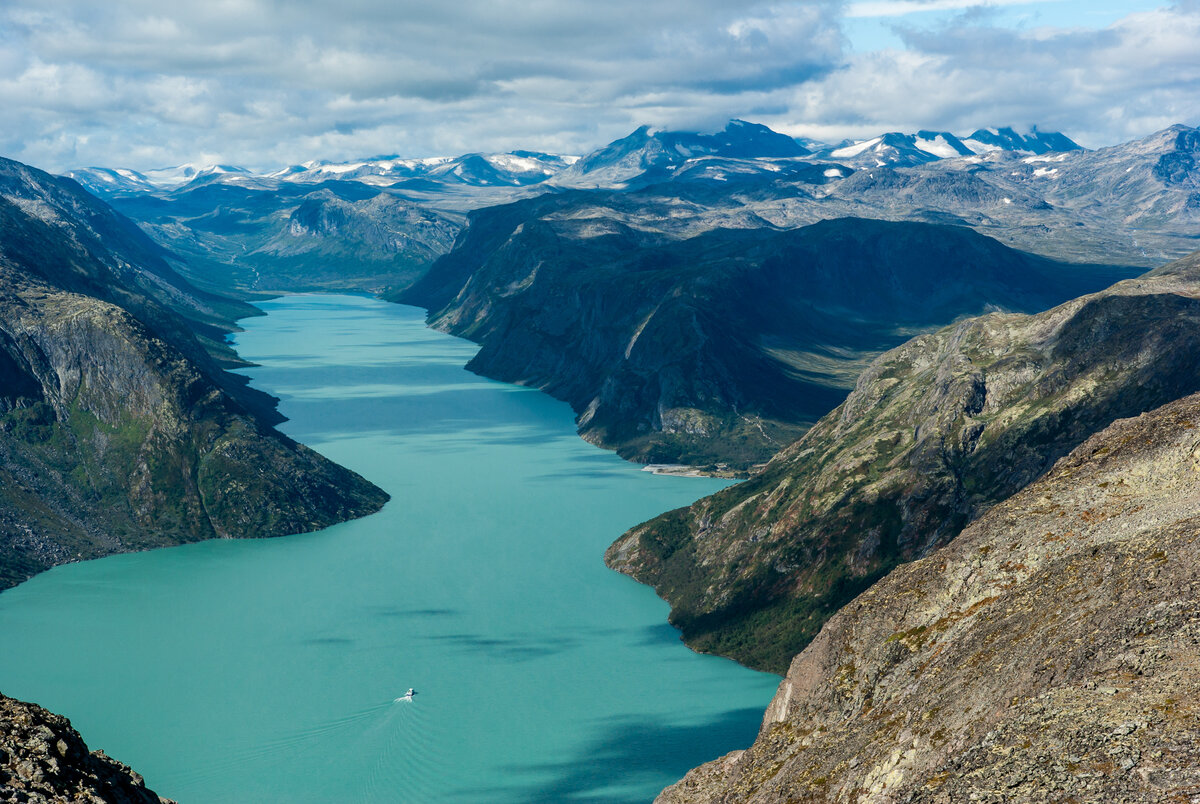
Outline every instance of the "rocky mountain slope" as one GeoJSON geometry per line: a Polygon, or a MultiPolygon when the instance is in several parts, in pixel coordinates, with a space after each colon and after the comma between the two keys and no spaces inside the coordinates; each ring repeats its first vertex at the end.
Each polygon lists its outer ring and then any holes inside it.
{"type": "Polygon", "coordinates": [[[56,564],[114,553],[216,537],[262,537],[307,531],[377,510],[387,498],[380,489],[270,428],[271,398],[245,388],[244,382],[220,370],[175,309],[189,310],[199,320],[213,313],[209,295],[196,290],[168,268],[145,235],[76,185],[17,163],[3,161],[0,170],[0,589],[56,564]]]}
{"type": "Polygon", "coordinates": [[[493,378],[539,387],[574,406],[582,435],[627,457],[648,462],[746,465],[765,460],[840,402],[867,361],[918,331],[988,309],[1037,311],[1128,274],[1109,269],[1064,265],[1016,252],[964,228],[846,219],[785,231],[770,228],[718,229],[676,240],[620,220],[629,195],[553,195],[474,213],[465,235],[420,283],[397,298],[429,308],[431,325],[482,344],[468,368],[493,378]]]}
{"type": "Polygon", "coordinates": [[[897,569],[836,614],[792,664],[766,714],[754,746],[703,766],[660,795],[661,804],[805,802],[1001,802],[1069,801],[1083,803],[1191,801],[1200,789],[1200,673],[1200,574],[1200,482],[1200,395],[1192,395],[1134,418],[1118,420],[1078,446],[1041,479],[991,509],[946,547],[897,569]]]}
{"type": "MultiPolygon", "coordinates": [[[[235,319],[260,314],[256,308],[223,295],[201,291],[168,265],[169,255],[133,223],[73,184],[10,160],[0,159],[0,196],[19,217],[10,217],[7,247],[13,250],[34,275],[46,278],[41,256],[28,244],[20,221],[36,220],[48,225],[99,260],[60,260],[54,280],[65,289],[88,293],[131,309],[163,331],[195,361],[208,361],[205,351],[230,364],[242,364],[225,344],[223,336],[235,328],[235,319]],[[197,338],[205,350],[193,349],[197,338]],[[163,314],[164,307],[176,315],[163,314]]],[[[269,400],[254,400],[255,395],[230,385],[230,391],[265,414],[270,408],[269,400]]],[[[241,381],[228,375],[229,381],[241,385],[241,381]]]]}
{"type": "Polygon", "coordinates": [[[180,259],[179,267],[192,280],[223,291],[253,295],[271,291],[348,290],[378,291],[386,287],[407,285],[423,274],[434,260],[448,250],[461,224],[461,216],[438,212],[375,187],[348,181],[285,185],[272,189],[217,183],[193,185],[167,193],[110,194],[109,201],[118,211],[136,220],[160,244],[180,259]]]}
{"type": "Polygon", "coordinates": [[[142,777],[128,767],[98,751],[91,752],[67,719],[33,704],[25,703],[0,694],[0,800],[33,804],[45,802],[104,802],[114,804],[171,804],[147,788],[142,777]]]}
{"type": "Polygon", "coordinates": [[[748,481],[633,529],[608,550],[609,565],[652,585],[673,607],[671,618],[693,647],[734,657],[750,666],[781,670],[839,608],[902,562],[914,560],[945,544],[987,509],[1037,479],[1059,458],[1117,418],[1137,415],[1200,389],[1200,258],[1199,254],[1034,316],[993,313],[920,336],[881,356],[864,371],[849,398],[748,481]]]}

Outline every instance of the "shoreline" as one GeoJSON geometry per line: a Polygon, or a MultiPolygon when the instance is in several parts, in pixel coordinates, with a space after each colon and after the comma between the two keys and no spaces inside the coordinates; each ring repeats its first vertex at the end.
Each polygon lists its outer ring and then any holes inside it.
{"type": "Polygon", "coordinates": [[[642,465],[641,471],[661,475],[684,477],[700,477],[743,480],[749,477],[749,472],[734,470],[719,466],[712,469],[683,464],[652,464],[642,465]]]}

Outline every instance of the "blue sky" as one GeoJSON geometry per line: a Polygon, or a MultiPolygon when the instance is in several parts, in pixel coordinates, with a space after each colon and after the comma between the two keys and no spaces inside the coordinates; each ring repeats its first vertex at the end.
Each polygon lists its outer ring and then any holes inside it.
{"type": "Polygon", "coordinates": [[[1165,5],[1154,0],[1129,0],[1123,3],[1112,0],[1094,0],[1088,3],[1077,0],[1043,0],[1039,2],[1016,2],[1000,4],[960,3],[946,3],[944,7],[918,2],[851,2],[844,18],[844,27],[852,49],[859,53],[904,46],[894,29],[898,25],[935,29],[956,24],[966,12],[985,12],[992,25],[1018,30],[1045,26],[1061,28],[1083,27],[1101,30],[1133,12],[1150,11],[1165,5]]]}
{"type": "Polygon", "coordinates": [[[0,154],[55,171],[90,165],[154,168],[189,162],[223,162],[268,169],[313,159],[345,160],[389,152],[415,157],[522,148],[581,154],[643,125],[711,131],[733,117],[761,122],[791,134],[829,141],[924,128],[966,133],[980,127],[1007,125],[1063,131],[1089,148],[1146,136],[1173,123],[1200,124],[1200,0],[1141,1],[795,0],[453,0],[209,0],[203,3],[166,3],[156,0],[4,0],[0,5],[0,154]]]}

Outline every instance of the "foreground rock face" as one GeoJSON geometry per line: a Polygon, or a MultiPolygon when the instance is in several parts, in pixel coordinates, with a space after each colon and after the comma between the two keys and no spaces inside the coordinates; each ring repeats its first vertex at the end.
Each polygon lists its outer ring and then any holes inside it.
{"type": "Polygon", "coordinates": [[[983,515],[947,547],[895,570],[828,621],[815,640],[792,663],[753,746],[695,770],[658,798],[665,804],[689,802],[1016,802],[1062,800],[1078,802],[1191,801],[1200,791],[1200,447],[1200,395],[1193,395],[1133,419],[1119,420],[1060,460],[1048,475],[983,515]]]}
{"type": "Polygon", "coordinates": [[[378,510],[388,496],[369,482],[272,429],[262,394],[247,391],[234,376],[219,370],[193,334],[197,319],[217,314],[205,306],[212,299],[191,287],[155,256],[154,246],[128,222],[74,185],[19,164],[0,160],[0,590],[59,563],[210,538],[276,536],[313,530],[378,510]],[[191,326],[167,303],[193,310],[191,326]]]}
{"type": "Polygon", "coordinates": [[[1116,419],[1136,415],[1200,389],[1200,370],[1193,356],[1200,350],[1200,254],[1037,315],[990,314],[914,339],[874,361],[846,401],[748,481],[633,529],[608,550],[608,564],[656,587],[673,606],[672,619],[692,646],[779,673],[840,607],[900,563],[918,558],[947,543],[983,512],[1042,475],[1059,458],[1116,419]]]}
{"type": "Polygon", "coordinates": [[[107,756],[101,751],[91,752],[67,719],[33,704],[25,703],[0,694],[0,802],[103,802],[111,804],[170,804],[145,786],[143,778],[127,766],[107,756]]]}

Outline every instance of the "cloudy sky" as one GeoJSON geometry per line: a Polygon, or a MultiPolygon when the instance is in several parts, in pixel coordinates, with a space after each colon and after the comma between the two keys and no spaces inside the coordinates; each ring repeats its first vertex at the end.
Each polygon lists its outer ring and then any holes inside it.
{"type": "Polygon", "coordinates": [[[945,129],[966,134],[978,127],[1009,124],[1061,130],[1092,148],[1142,136],[1176,122],[1200,123],[1200,1],[1106,0],[740,0],[234,0],[180,3],[142,0],[5,0],[0,5],[0,153],[54,171],[89,165],[153,168],[188,162],[225,162],[263,169],[319,158],[340,160],[385,153],[424,156],[524,148],[566,153],[584,153],[642,125],[710,131],[735,116],[795,134],[834,142],[890,130],[945,129]]]}

